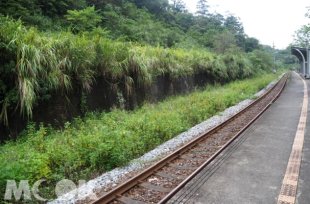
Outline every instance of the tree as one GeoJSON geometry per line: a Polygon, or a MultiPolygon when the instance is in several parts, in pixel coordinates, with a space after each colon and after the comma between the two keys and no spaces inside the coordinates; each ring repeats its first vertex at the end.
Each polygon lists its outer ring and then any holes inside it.
{"type": "Polygon", "coordinates": [[[129,0],[132,2],[139,8],[145,8],[150,12],[156,15],[159,15],[168,8],[169,4],[168,0],[134,0],[129,0]]]}
{"type": "Polygon", "coordinates": [[[39,2],[37,3],[40,8],[42,12],[42,14],[46,15],[50,17],[62,16],[66,14],[67,10],[69,10],[80,9],[85,8],[86,4],[85,0],[47,0],[49,1],[43,0],[36,0],[39,2]]]}
{"type": "Polygon", "coordinates": [[[8,15],[15,18],[20,18],[24,21],[28,22],[31,21],[31,16],[32,16],[36,13],[40,13],[40,9],[38,6],[36,1],[34,0],[25,1],[21,0],[1,0],[0,3],[0,14],[7,15],[8,15]]]}
{"type": "Polygon", "coordinates": [[[241,48],[244,50],[245,50],[245,45],[246,37],[244,33],[244,29],[242,24],[240,21],[240,19],[232,15],[231,15],[227,17],[224,22],[224,27],[233,34],[236,40],[236,44],[241,48]]]}
{"type": "Polygon", "coordinates": [[[244,29],[242,23],[241,24],[240,19],[232,15],[229,16],[225,19],[224,26],[235,35],[243,35],[244,33],[244,29]]]}
{"type": "MultiPolygon", "coordinates": [[[[304,47],[309,47],[310,43],[310,24],[306,24],[308,25],[303,25],[301,28],[296,31],[294,36],[294,40],[293,44],[297,46],[304,47]]],[[[305,17],[306,17],[310,18],[310,7],[307,7],[307,11],[305,15],[305,17]]]]}
{"type": "Polygon", "coordinates": [[[120,6],[121,4],[122,6],[123,0],[86,0],[88,6],[95,6],[95,7],[97,10],[102,9],[106,8],[104,7],[107,6],[109,4],[120,6]]]}
{"type": "Polygon", "coordinates": [[[305,15],[305,17],[306,17],[310,18],[310,7],[307,7],[307,11],[305,15]]]}
{"type": "Polygon", "coordinates": [[[197,12],[196,12],[198,15],[205,16],[208,14],[208,10],[209,6],[207,5],[207,1],[205,0],[199,0],[197,3],[196,9],[197,7],[197,12]]]}
{"type": "Polygon", "coordinates": [[[254,67],[259,70],[259,69],[261,70],[270,71],[273,66],[273,62],[272,55],[266,51],[257,49],[250,53],[249,58],[251,61],[254,67]]]}
{"type": "Polygon", "coordinates": [[[95,8],[93,5],[92,7],[88,7],[84,9],[80,10],[68,10],[68,12],[65,16],[68,22],[69,21],[70,22],[72,27],[72,31],[76,33],[78,32],[91,30],[97,26],[97,24],[101,22],[102,18],[95,10],[95,8]]]}
{"type": "Polygon", "coordinates": [[[183,31],[188,31],[191,26],[192,26],[194,22],[194,18],[192,14],[190,13],[177,13],[173,16],[175,16],[175,21],[180,27],[183,31]]]}
{"type": "Polygon", "coordinates": [[[173,11],[177,13],[178,12],[186,12],[186,8],[185,4],[183,0],[173,0],[172,3],[172,7],[173,11]]]}
{"type": "Polygon", "coordinates": [[[305,25],[300,28],[300,29],[295,32],[294,40],[294,44],[298,46],[305,47],[309,46],[310,40],[310,27],[309,25],[305,25]]]}
{"type": "Polygon", "coordinates": [[[206,23],[207,29],[212,29],[219,30],[219,31],[223,30],[223,23],[225,19],[221,14],[209,14],[207,18],[204,19],[206,19],[206,23]]]}
{"type": "Polygon", "coordinates": [[[232,33],[228,31],[225,31],[219,34],[214,37],[213,42],[214,50],[218,53],[224,54],[227,50],[230,50],[237,47],[236,45],[236,41],[235,37],[232,33]]]}
{"type": "Polygon", "coordinates": [[[251,52],[256,49],[259,49],[260,45],[259,46],[259,41],[255,38],[249,37],[251,38],[246,38],[245,41],[245,52],[251,52]]]}

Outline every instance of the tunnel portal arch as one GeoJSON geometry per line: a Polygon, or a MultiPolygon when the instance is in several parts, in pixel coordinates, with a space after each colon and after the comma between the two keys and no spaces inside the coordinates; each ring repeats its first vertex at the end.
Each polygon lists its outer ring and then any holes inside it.
{"type": "Polygon", "coordinates": [[[291,51],[292,55],[296,56],[298,59],[300,63],[300,68],[299,72],[306,78],[310,78],[310,63],[308,62],[309,56],[309,50],[308,48],[294,47],[295,46],[291,47],[291,51]]]}

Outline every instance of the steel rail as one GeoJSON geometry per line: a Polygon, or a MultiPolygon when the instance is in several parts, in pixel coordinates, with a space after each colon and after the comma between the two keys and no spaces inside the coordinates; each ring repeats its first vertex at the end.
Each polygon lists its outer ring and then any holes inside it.
{"type": "Polygon", "coordinates": [[[105,204],[117,199],[123,194],[134,187],[140,184],[144,180],[153,175],[159,170],[168,164],[175,159],[179,158],[183,154],[196,145],[201,141],[205,139],[222,128],[230,122],[238,117],[262,100],[278,86],[282,80],[285,80],[280,90],[267,106],[261,111],[234,136],[222,147],[205,162],[199,167],[188,177],[184,180],[175,188],[162,199],[159,203],[164,203],[166,202],[183,187],[196,175],[212,161],[230,144],[242,133],[258,118],[262,115],[274,101],[279,97],[285,86],[288,78],[288,74],[285,74],[276,84],[262,95],[240,111],[236,114],[230,117],[225,121],[208,131],[199,135],[198,137],[184,145],[170,154],[146,169],[134,177],[101,196],[98,200],[91,202],[93,204],[105,204]]]}
{"type": "Polygon", "coordinates": [[[214,154],[204,163],[199,167],[189,176],[175,188],[158,203],[161,204],[165,203],[170,199],[179,191],[192,179],[199,173],[209,164],[221,153],[234,141],[260,117],[277,99],[280,95],[285,87],[286,81],[285,82],[278,93],[276,95],[267,106],[266,106],[247,124],[237,133],[221,148],[214,154]]]}

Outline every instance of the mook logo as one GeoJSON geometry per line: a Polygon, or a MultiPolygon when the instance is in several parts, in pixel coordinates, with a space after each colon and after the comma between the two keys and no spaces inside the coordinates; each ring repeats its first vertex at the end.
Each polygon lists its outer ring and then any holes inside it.
{"type": "MultiPolygon", "coordinates": [[[[39,188],[42,183],[47,180],[42,179],[35,182],[31,187],[29,184],[28,180],[22,180],[18,183],[14,180],[7,180],[6,191],[5,190],[4,200],[9,201],[19,201],[21,200],[26,201],[33,200],[33,198],[38,201],[46,202],[50,200],[44,198],[40,195],[39,188]]],[[[80,187],[87,187],[87,184],[85,180],[79,180],[77,186],[73,181],[66,179],[56,182],[55,188],[55,192],[58,201],[67,201],[70,199],[79,200],[85,198],[85,194],[80,191],[80,187]],[[69,196],[63,196],[67,194],[69,196]]],[[[96,193],[92,192],[86,196],[92,200],[97,199],[96,193]]]]}

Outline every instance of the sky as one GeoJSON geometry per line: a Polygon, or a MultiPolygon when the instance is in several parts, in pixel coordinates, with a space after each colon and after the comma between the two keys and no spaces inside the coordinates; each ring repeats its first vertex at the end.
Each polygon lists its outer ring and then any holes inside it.
{"type": "MultiPolygon", "coordinates": [[[[224,15],[232,14],[239,18],[243,25],[246,34],[250,37],[255,37],[263,44],[273,46],[274,43],[276,49],[285,49],[289,44],[293,42],[293,36],[296,30],[297,30],[303,25],[310,23],[310,19],[306,18],[305,14],[310,4],[310,0],[207,0],[210,12],[216,12],[224,15]]],[[[187,6],[187,9],[191,12],[195,12],[197,0],[184,0],[187,6]]]]}

